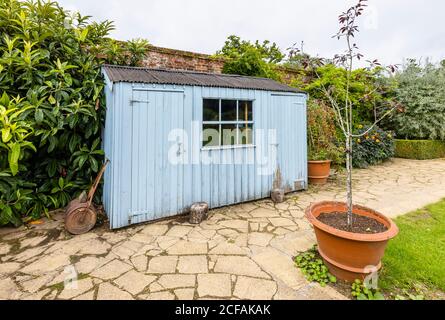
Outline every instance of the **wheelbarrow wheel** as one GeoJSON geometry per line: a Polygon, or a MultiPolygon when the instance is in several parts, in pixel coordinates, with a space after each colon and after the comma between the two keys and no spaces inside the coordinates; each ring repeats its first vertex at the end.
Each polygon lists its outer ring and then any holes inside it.
{"type": "Polygon", "coordinates": [[[86,233],[93,229],[96,223],[97,219],[97,214],[92,208],[86,207],[79,207],[67,212],[65,219],[65,227],[68,232],[75,235],[78,235],[86,233]]]}

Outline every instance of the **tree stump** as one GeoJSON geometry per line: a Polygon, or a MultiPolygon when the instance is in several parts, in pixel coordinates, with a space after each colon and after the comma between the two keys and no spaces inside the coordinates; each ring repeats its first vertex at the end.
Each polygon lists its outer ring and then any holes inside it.
{"type": "Polygon", "coordinates": [[[285,199],[284,189],[273,189],[271,193],[271,198],[274,203],[283,203],[285,199]]]}
{"type": "Polygon", "coordinates": [[[209,206],[208,204],[204,202],[199,202],[201,203],[196,203],[191,206],[190,216],[189,221],[192,224],[199,224],[206,219],[207,219],[209,210],[209,206]]]}

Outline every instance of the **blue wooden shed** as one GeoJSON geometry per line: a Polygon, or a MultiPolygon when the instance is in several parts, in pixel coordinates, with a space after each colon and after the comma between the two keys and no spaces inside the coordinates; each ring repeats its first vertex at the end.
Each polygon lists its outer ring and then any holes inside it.
{"type": "Polygon", "coordinates": [[[205,201],[213,208],[269,197],[273,187],[282,187],[288,192],[305,189],[307,185],[306,94],[296,89],[269,79],[241,76],[115,66],[103,66],[106,88],[107,113],[103,136],[105,155],[111,162],[106,172],[103,197],[104,207],[110,221],[110,227],[114,229],[142,222],[155,220],[187,212],[193,203],[205,201]]]}

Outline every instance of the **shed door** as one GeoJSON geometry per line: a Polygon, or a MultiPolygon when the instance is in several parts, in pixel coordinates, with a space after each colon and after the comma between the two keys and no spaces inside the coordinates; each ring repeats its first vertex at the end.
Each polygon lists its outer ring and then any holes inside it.
{"type": "Polygon", "coordinates": [[[272,95],[273,105],[275,111],[273,117],[275,117],[274,121],[277,125],[277,165],[281,172],[282,186],[288,192],[301,189],[305,184],[305,173],[307,164],[306,151],[306,116],[304,104],[300,97],[289,95],[272,95]]]}
{"type": "Polygon", "coordinates": [[[131,193],[131,207],[129,221],[132,224],[158,219],[178,214],[183,207],[183,166],[169,159],[169,152],[174,154],[183,152],[181,144],[177,141],[169,141],[169,134],[174,130],[183,128],[184,93],[179,91],[158,91],[146,90],[133,90],[133,99],[131,108],[132,114],[132,127],[127,129],[132,130],[132,156],[131,171],[132,182],[131,193]]]}

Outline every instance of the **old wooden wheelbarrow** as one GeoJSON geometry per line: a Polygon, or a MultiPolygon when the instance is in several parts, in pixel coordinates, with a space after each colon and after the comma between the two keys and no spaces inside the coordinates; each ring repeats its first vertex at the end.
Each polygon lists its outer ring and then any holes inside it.
{"type": "Polygon", "coordinates": [[[76,199],[71,201],[65,209],[65,227],[68,232],[75,235],[78,235],[86,233],[93,229],[96,223],[97,219],[97,210],[92,202],[94,195],[109,162],[109,160],[106,160],[94,182],[94,183],[90,189],[87,196],[83,193],[80,197],[76,199]]]}

